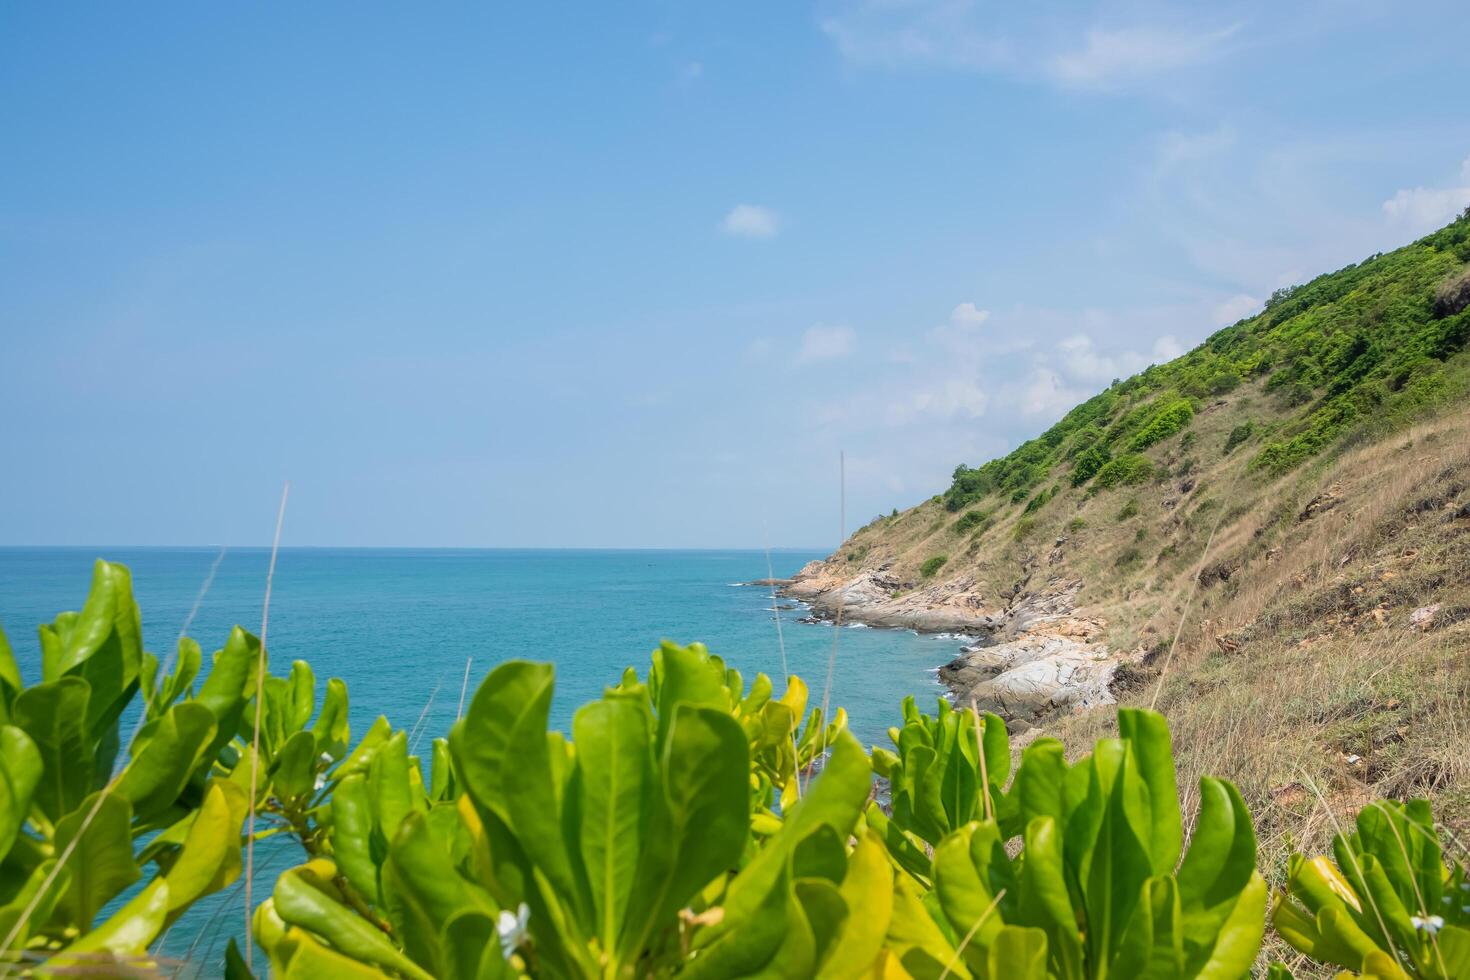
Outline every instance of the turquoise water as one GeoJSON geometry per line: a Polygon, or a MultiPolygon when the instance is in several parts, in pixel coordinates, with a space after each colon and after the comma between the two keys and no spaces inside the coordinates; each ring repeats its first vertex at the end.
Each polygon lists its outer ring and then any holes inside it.
{"type": "MultiPolygon", "coordinates": [[[[733,584],[768,576],[766,554],[752,551],[619,551],[283,549],[278,559],[269,618],[269,649],[274,673],[284,673],[293,658],[312,663],[321,693],[328,676],[342,677],[350,689],[352,730],[359,736],[382,713],[398,728],[413,729],[422,714],[427,735],[445,734],[455,717],[467,658],[471,658],[470,694],[494,665],[512,657],[550,661],[558,668],[552,724],[566,731],[575,708],[615,682],[629,663],[646,675],[649,653],[661,639],[704,642],[750,679],[761,671],[780,678],[781,655],[769,593],[733,584]]],[[[81,608],[96,556],[129,565],[143,618],[145,646],[162,659],[170,653],[219,549],[0,549],[0,618],[27,681],[36,681],[40,656],[35,627],[63,610],[81,608]]],[[[847,707],[853,730],[865,744],[887,744],[886,727],[898,722],[900,699],[911,693],[930,703],[940,692],[933,670],[957,654],[962,641],[896,631],[797,623],[801,610],[780,611],[787,661],[820,698],[835,634],[838,644],[831,703],[847,707]]],[[[258,634],[269,553],[263,549],[228,549],[188,631],[208,653],[217,649],[236,622],[258,634]]],[[[243,933],[242,912],[213,917],[239,894],[224,893],[200,904],[169,933],[165,954],[188,958],[203,975],[215,974],[225,939],[243,933]]],[[[785,577],[819,554],[779,550],[770,556],[775,575],[785,577]]],[[[283,847],[269,847],[257,855],[283,867],[294,857],[283,847]]],[[[268,894],[274,867],[257,869],[256,899],[268,894]]]]}
{"type": "MultiPolygon", "coordinates": [[[[770,597],[761,589],[730,585],[767,576],[766,555],[755,551],[619,551],[283,549],[278,557],[267,639],[274,673],[284,673],[293,658],[309,660],[322,687],[329,676],[343,677],[350,689],[353,730],[361,734],[377,714],[385,714],[395,727],[412,728],[426,708],[425,731],[442,735],[454,720],[467,658],[472,658],[470,692],[495,664],[514,657],[554,662],[558,670],[552,724],[565,728],[575,707],[617,681],[628,664],[645,674],[650,652],[661,639],[704,642],[750,679],[761,670],[779,679],[782,662],[770,597]]],[[[35,680],[40,659],[35,627],[62,610],[82,607],[95,557],[123,562],[132,569],[148,649],[163,659],[172,649],[219,549],[0,549],[0,618],[28,680],[35,680]]],[[[958,653],[959,640],[848,626],[841,631],[831,699],[847,708],[855,731],[865,742],[883,739],[905,693],[931,699],[941,691],[931,671],[958,653]]],[[[219,648],[236,622],[258,634],[269,551],[262,549],[228,549],[188,631],[209,652],[219,648]]],[[[833,627],[797,623],[800,609],[780,612],[789,668],[820,693],[833,647],[833,627]]],[[[780,550],[770,556],[776,576],[789,575],[818,554],[780,550]]]]}

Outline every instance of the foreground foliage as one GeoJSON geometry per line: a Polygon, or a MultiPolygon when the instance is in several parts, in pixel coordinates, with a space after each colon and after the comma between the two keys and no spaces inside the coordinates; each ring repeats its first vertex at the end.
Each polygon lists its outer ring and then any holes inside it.
{"type": "Polygon", "coordinates": [[[1291,946],[1315,960],[1361,971],[1362,975],[1395,980],[1408,977],[1445,978],[1470,976],[1470,881],[1462,864],[1446,859],[1427,804],[1423,800],[1402,804],[1379,800],[1360,811],[1354,832],[1337,834],[1333,842],[1334,858],[1297,856],[1292,860],[1287,894],[1278,901],[1271,918],[1276,929],[1291,946]]]}
{"type": "Polygon", "coordinates": [[[188,638],[180,640],[178,671],[159,682],[156,661],[142,650],[140,620],[126,567],[98,561],[88,600],[80,613],[64,613],[41,629],[40,681],[25,685],[5,636],[0,632],[0,944],[7,962],[24,961],[77,972],[93,961],[143,957],[154,940],[196,900],[229,884],[241,874],[240,829],[248,807],[247,792],[222,761],[243,715],[259,648],[243,630],[235,629],[195,696],[182,697],[200,671],[200,647],[188,638]],[[141,690],[145,694],[145,723],[123,759],[120,721],[141,690]],[[135,887],[151,864],[152,874],[144,887],[135,887]],[[131,888],[131,897],[119,906],[114,900],[131,888]]]}
{"type": "MultiPolygon", "coordinates": [[[[1205,777],[1187,845],[1168,726],[1156,712],[1120,709],[1117,734],[1069,764],[1059,741],[1039,738],[1014,758],[1003,720],[940,702],[931,717],[906,700],[889,748],[862,750],[839,712],[828,721],[794,676],[779,697],[764,674],[749,683],[701,646],[660,646],[644,676],[633,670],[574,715],[570,738],[549,729],[554,667],[520,660],[501,664],[483,681],[462,719],[420,759],[410,736],[380,717],[352,743],[346,685],[332,678],[319,702],[311,667],[297,660],[286,677],[256,676],[266,659],[256,639],[236,627],[196,691],[203,655],[187,638],[169,675],[144,651],[127,569],[100,562],[85,609],[42,627],[41,681],[27,688],[0,633],[0,917],[9,965],[40,974],[147,969],[155,940],[197,900],[238,880],[250,789],[255,786],[256,836],[289,835],[301,845],[305,861],[277,877],[254,912],[253,932],[273,974],[284,977],[680,977],[964,978],[1243,977],[1259,956],[1268,907],[1250,816],[1232,784],[1205,777]],[[118,726],[130,703],[142,714],[138,737],[125,747],[118,726]]],[[[1311,959],[1382,978],[1470,976],[1470,887],[1463,867],[1446,859],[1425,803],[1370,805],[1328,858],[1297,858],[1269,916],[1282,938],[1311,959]]],[[[233,948],[225,974],[250,975],[233,948]]]]}

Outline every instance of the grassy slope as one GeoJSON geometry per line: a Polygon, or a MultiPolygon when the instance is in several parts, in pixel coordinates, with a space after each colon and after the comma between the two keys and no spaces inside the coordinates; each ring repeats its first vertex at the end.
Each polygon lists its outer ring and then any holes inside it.
{"type": "Polygon", "coordinates": [[[970,574],[998,604],[1020,583],[1064,576],[1083,579],[1082,603],[1103,613],[1113,625],[1112,644],[1130,647],[1140,641],[1162,598],[1180,578],[1191,577],[1205,537],[1222,518],[1228,528],[1259,498],[1329,454],[1463,403],[1470,388],[1470,308],[1448,316],[1435,309],[1435,293],[1470,263],[1470,219],[1462,219],[1417,243],[1325,276],[1275,297],[1263,313],[1222,330],[1192,352],[1118,383],[1079,406],[1049,430],[1004,457],[975,468],[961,465],[949,490],[899,515],[878,518],[854,534],[840,551],[853,570],[882,566],[910,587],[970,574]]]}
{"type": "MultiPolygon", "coordinates": [[[[1448,314],[1434,297],[1470,267],[1470,219],[1462,219],[1419,242],[1316,280],[1274,300],[1266,312],[1221,331],[1193,352],[1114,385],[1002,460],[958,471],[950,490],[898,515],[874,520],[840,550],[851,569],[882,567],[911,587],[926,584],[920,568],[937,555],[948,558],[928,582],[970,575],[999,606],[1019,585],[1032,590],[1053,579],[1082,579],[1081,606],[1108,619],[1111,646],[1144,654],[1141,666],[1126,668],[1117,692],[1123,701],[1157,705],[1172,717],[1187,785],[1205,771],[1236,779],[1259,815],[1266,861],[1281,866],[1290,847],[1318,844],[1331,829],[1329,813],[1346,813],[1372,795],[1429,795],[1454,831],[1470,845],[1470,446],[1470,309],[1448,314]],[[1431,630],[1410,629],[1412,610],[1435,602],[1443,607],[1431,630]]],[[[1102,712],[1056,719],[1044,726],[1072,746],[1086,746],[1113,722],[1102,712]]]]}

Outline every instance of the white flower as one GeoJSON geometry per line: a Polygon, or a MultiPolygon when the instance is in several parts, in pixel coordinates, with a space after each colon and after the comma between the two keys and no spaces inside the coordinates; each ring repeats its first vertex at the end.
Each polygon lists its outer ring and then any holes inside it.
{"type": "Polygon", "coordinates": [[[1415,915],[1410,917],[1411,922],[1415,929],[1425,932],[1431,936],[1435,935],[1444,925],[1444,919],[1438,915],[1431,915],[1424,917],[1415,915]]]}
{"type": "Polygon", "coordinates": [[[530,910],[523,901],[515,914],[505,909],[500,912],[497,921],[497,929],[504,958],[509,959],[513,953],[526,939],[530,910]]]}

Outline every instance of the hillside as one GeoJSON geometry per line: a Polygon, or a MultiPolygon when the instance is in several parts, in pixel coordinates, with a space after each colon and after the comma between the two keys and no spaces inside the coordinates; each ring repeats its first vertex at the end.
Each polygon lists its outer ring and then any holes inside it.
{"type": "Polygon", "coordinates": [[[1311,773],[1336,793],[1454,791],[1463,815],[1470,770],[1463,748],[1470,686],[1470,489],[1470,218],[1468,214],[1418,242],[1275,294],[1260,314],[1223,329],[1186,355],[1114,384],[1002,459],[957,468],[950,488],[909,510],[870,522],[825,561],[811,563],[786,588],[824,616],[975,635],[979,644],[940,673],[959,700],[1002,713],[1016,731],[1094,727],[1111,714],[1084,709],[1116,701],[1158,701],[1174,721],[1185,752],[1236,758],[1248,797],[1310,802],[1301,777],[1311,773]]]}

